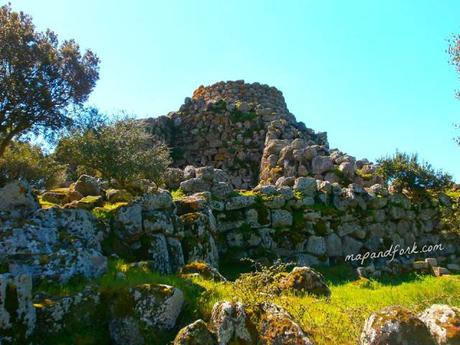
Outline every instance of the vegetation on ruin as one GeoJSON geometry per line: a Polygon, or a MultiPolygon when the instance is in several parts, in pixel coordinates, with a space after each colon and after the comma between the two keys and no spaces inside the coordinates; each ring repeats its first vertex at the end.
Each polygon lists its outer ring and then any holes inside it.
{"type": "Polygon", "coordinates": [[[396,151],[395,155],[384,157],[378,160],[378,173],[384,180],[387,184],[391,184],[394,189],[400,192],[406,190],[414,196],[426,196],[428,192],[436,192],[443,191],[450,188],[453,184],[451,176],[440,170],[436,170],[427,162],[420,162],[416,154],[409,154],[396,151]]]}

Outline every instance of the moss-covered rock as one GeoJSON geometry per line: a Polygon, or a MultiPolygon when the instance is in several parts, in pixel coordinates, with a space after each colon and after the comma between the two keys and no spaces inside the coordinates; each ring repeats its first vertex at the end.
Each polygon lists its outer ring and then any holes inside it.
{"type": "Polygon", "coordinates": [[[174,345],[217,345],[217,341],[215,335],[211,332],[209,330],[205,322],[200,319],[189,325],[180,330],[176,337],[174,341],[174,345]]]}
{"type": "Polygon", "coordinates": [[[360,342],[361,345],[434,345],[436,344],[425,324],[410,311],[400,306],[391,306],[383,309],[371,315],[366,321],[361,335],[360,342]]]}
{"type": "Polygon", "coordinates": [[[460,345],[460,309],[452,306],[437,304],[435,304],[425,310],[418,316],[428,328],[432,335],[436,340],[438,345],[460,345]]]}
{"type": "Polygon", "coordinates": [[[181,270],[181,275],[186,277],[190,275],[198,275],[205,279],[212,280],[218,282],[226,281],[226,278],[222,275],[219,272],[216,268],[212,267],[204,262],[196,261],[185,265],[181,270]]]}
{"type": "Polygon", "coordinates": [[[331,292],[324,278],[320,273],[309,267],[295,267],[290,273],[281,279],[279,283],[279,287],[283,290],[292,291],[298,291],[306,293],[313,294],[319,296],[323,296],[330,297],[331,292]]]}
{"type": "Polygon", "coordinates": [[[108,300],[110,303],[110,321],[109,326],[111,339],[114,344],[129,344],[136,345],[144,344],[143,339],[149,339],[162,332],[170,330],[175,327],[177,319],[182,310],[184,302],[184,296],[181,290],[169,285],[155,284],[143,284],[132,288],[126,289],[120,289],[113,293],[109,293],[108,300]],[[131,340],[130,335],[133,336],[131,340]]]}

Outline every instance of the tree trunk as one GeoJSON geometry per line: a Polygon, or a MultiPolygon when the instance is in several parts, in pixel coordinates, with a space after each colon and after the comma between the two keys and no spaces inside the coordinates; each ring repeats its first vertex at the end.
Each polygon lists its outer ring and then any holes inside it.
{"type": "Polygon", "coordinates": [[[5,152],[8,145],[12,140],[15,134],[12,132],[11,132],[3,138],[0,142],[0,158],[2,158],[5,152]]]}

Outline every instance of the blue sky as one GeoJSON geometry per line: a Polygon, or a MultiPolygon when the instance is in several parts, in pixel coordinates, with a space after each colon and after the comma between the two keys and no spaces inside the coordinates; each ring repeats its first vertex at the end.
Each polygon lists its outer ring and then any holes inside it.
{"type": "Polygon", "coordinates": [[[125,110],[141,117],[162,115],[178,109],[186,96],[190,96],[197,86],[211,84],[217,81],[243,79],[249,82],[257,81],[275,86],[283,92],[290,111],[308,126],[318,131],[328,131],[330,147],[336,147],[359,158],[366,157],[372,160],[397,150],[418,153],[421,158],[450,173],[460,182],[460,148],[452,139],[460,130],[455,130],[452,124],[460,122],[460,101],[455,99],[454,92],[460,85],[459,79],[446,54],[447,40],[452,33],[460,33],[460,2],[455,0],[317,1],[218,1],[78,0],[12,0],[12,8],[30,13],[39,29],[51,28],[62,38],[74,38],[84,48],[92,48],[102,58],[100,80],[89,102],[108,112],[125,110]]]}

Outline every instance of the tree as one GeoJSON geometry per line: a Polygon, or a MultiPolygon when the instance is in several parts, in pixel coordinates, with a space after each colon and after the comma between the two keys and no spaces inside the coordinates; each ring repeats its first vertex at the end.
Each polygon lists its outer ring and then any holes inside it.
{"type": "Polygon", "coordinates": [[[95,54],[89,50],[82,54],[78,45],[74,40],[66,40],[60,45],[56,34],[49,30],[45,32],[37,32],[32,22],[32,18],[22,12],[14,12],[10,5],[5,5],[0,8],[0,157],[2,157],[8,144],[15,138],[31,133],[36,135],[41,134],[46,135],[71,123],[71,117],[68,110],[71,106],[80,105],[87,100],[88,96],[93,89],[99,76],[99,60],[95,54]]]}
{"type": "Polygon", "coordinates": [[[26,142],[12,141],[5,151],[4,155],[0,159],[0,186],[10,180],[25,179],[35,188],[51,188],[57,186],[59,183],[64,181],[64,166],[60,165],[54,160],[52,156],[44,154],[40,147],[32,145],[26,142]]]}
{"type": "MultiPolygon", "coordinates": [[[[453,35],[449,41],[448,52],[450,56],[450,63],[455,66],[457,73],[459,73],[460,75],[460,35],[453,35]]],[[[460,146],[460,136],[459,136],[455,138],[455,140],[460,146]]],[[[458,90],[455,95],[460,99],[460,93],[458,90]]],[[[458,124],[456,127],[459,128],[458,124]]]]}
{"type": "Polygon", "coordinates": [[[393,156],[383,157],[377,161],[379,165],[377,172],[384,180],[387,184],[391,184],[397,191],[401,192],[405,190],[417,197],[427,195],[428,191],[438,192],[446,189],[452,186],[452,177],[440,170],[434,170],[429,163],[423,162],[419,162],[417,154],[411,154],[396,152],[393,156]]]}
{"type": "Polygon", "coordinates": [[[126,187],[132,182],[139,179],[148,179],[160,184],[162,182],[165,171],[171,162],[169,150],[164,144],[155,141],[154,137],[146,131],[145,127],[139,121],[129,118],[125,118],[111,123],[94,108],[88,108],[85,113],[80,115],[81,123],[67,136],[61,139],[58,144],[55,153],[58,161],[68,164],[76,169],[80,173],[86,173],[97,174],[108,180],[114,179],[121,185],[126,187]]]}

